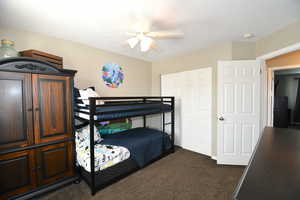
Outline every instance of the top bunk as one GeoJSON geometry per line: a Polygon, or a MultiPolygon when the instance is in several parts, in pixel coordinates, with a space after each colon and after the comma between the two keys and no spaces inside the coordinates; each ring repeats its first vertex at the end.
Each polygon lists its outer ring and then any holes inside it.
{"type": "Polygon", "coordinates": [[[133,117],[170,112],[174,111],[174,97],[165,97],[161,96],[155,97],[150,96],[132,97],[90,97],[87,99],[81,98],[79,92],[75,90],[75,117],[80,120],[88,120],[103,121],[133,117]]]}

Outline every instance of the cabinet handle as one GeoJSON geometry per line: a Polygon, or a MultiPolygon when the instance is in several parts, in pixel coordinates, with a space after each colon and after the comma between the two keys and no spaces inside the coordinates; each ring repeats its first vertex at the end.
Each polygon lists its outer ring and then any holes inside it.
{"type": "Polygon", "coordinates": [[[32,171],[35,172],[41,169],[41,166],[36,167],[38,168],[32,168],[32,171]]]}

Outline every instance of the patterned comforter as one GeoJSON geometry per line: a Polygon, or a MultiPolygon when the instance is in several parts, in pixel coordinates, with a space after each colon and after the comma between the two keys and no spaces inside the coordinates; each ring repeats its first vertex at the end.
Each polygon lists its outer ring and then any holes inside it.
{"type": "MultiPolygon", "coordinates": [[[[111,145],[97,144],[94,145],[95,153],[95,171],[103,170],[127,159],[131,156],[129,150],[124,147],[111,145]]],[[[86,137],[77,132],[76,133],[76,146],[77,160],[77,164],[78,164],[83,167],[86,171],[90,172],[91,171],[90,160],[90,151],[89,138],[86,137]]]]}

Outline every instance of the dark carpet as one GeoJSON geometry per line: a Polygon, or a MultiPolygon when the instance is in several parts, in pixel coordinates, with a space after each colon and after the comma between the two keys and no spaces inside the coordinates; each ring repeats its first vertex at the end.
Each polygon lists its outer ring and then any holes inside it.
{"type": "Polygon", "coordinates": [[[43,200],[94,200],[98,199],[109,200],[228,200],[232,199],[232,194],[237,183],[243,172],[244,167],[228,166],[222,166],[216,165],[216,162],[208,157],[182,149],[177,149],[175,153],[168,156],[150,165],[143,169],[138,171],[114,184],[107,187],[97,192],[95,196],[91,196],[89,188],[83,181],[79,184],[73,184],[57,191],[51,193],[41,198],[43,200]]]}

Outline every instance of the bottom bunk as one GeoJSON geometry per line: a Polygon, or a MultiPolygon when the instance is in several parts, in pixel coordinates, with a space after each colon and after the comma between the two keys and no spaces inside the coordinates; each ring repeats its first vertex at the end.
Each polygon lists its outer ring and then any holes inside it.
{"type": "Polygon", "coordinates": [[[90,159],[89,138],[76,137],[76,141],[77,163],[79,166],[81,176],[92,189],[92,193],[116,181],[141,168],[142,168],[156,160],[173,151],[173,146],[169,135],[158,130],[147,128],[135,128],[113,134],[103,136],[102,141],[98,140],[94,146],[95,157],[94,161],[95,165],[94,182],[94,188],[92,185],[92,176],[90,164],[90,159]]]}

